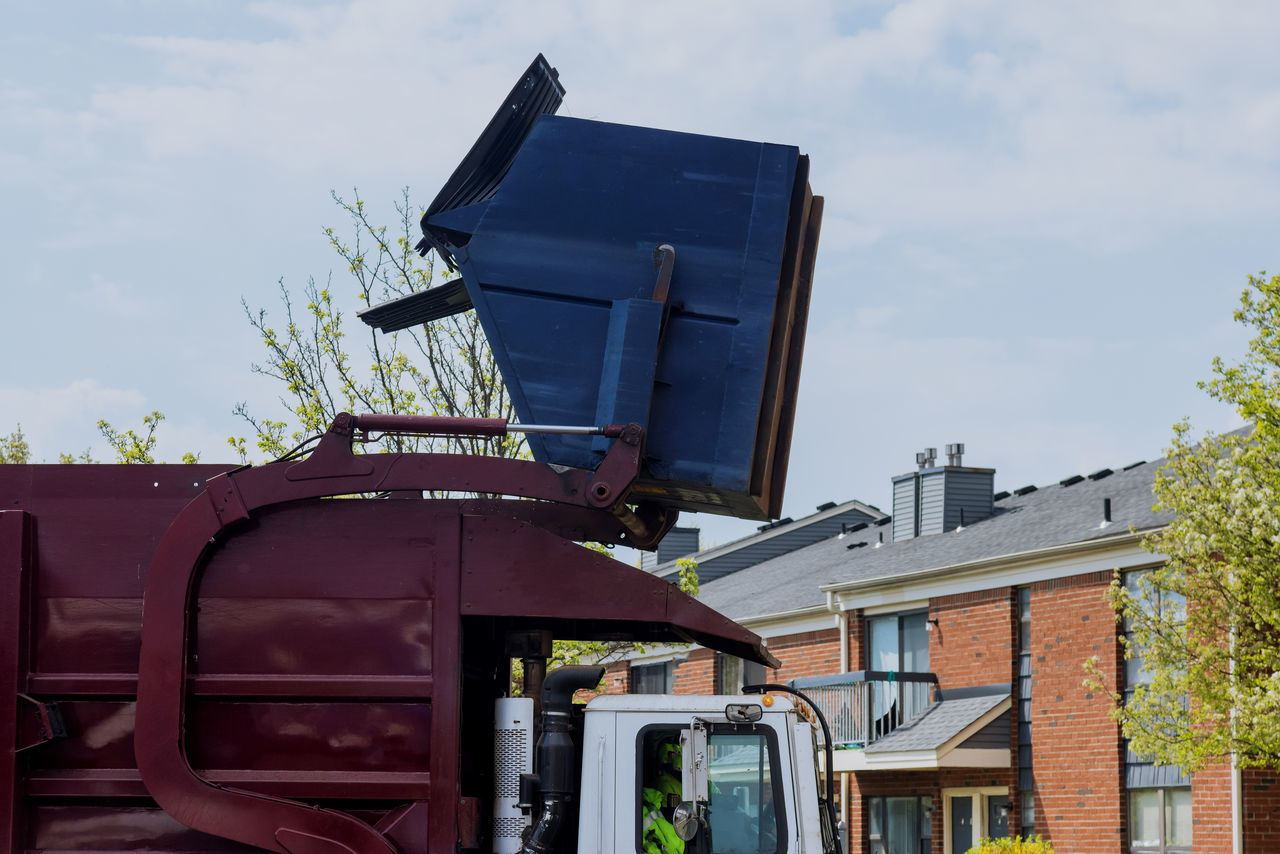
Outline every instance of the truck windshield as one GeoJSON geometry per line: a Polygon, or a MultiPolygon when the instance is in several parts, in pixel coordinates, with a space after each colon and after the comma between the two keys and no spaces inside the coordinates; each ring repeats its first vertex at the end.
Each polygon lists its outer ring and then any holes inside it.
{"type": "Polygon", "coordinates": [[[774,772],[777,750],[771,730],[747,728],[717,728],[712,730],[709,741],[709,761],[710,801],[708,817],[710,833],[709,854],[774,854],[785,849],[785,836],[780,830],[781,810],[774,807],[781,804],[780,782],[774,772]]]}

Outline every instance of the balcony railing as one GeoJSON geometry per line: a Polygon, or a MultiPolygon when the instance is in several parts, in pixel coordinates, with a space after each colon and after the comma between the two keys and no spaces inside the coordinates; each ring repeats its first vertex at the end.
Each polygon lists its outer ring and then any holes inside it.
{"type": "Polygon", "coordinates": [[[921,673],[867,670],[848,673],[792,680],[790,684],[810,697],[821,710],[832,730],[834,746],[864,746],[884,737],[925,710],[933,700],[933,692],[938,682],[934,673],[921,673]]]}

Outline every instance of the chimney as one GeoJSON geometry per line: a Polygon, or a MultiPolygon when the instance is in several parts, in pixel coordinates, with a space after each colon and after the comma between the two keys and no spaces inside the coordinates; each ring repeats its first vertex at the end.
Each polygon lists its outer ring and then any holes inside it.
{"type": "Polygon", "coordinates": [[[962,443],[946,444],[947,465],[935,467],[936,449],[930,448],[916,454],[918,470],[893,478],[892,541],[897,542],[921,536],[946,532],[975,523],[992,515],[994,511],[994,469],[966,467],[960,463],[966,447],[962,443]]]}
{"type": "Polygon", "coordinates": [[[644,552],[641,556],[641,569],[650,571],[657,566],[679,558],[694,554],[700,550],[700,529],[696,527],[673,527],[660,541],[656,552],[644,552]]]}

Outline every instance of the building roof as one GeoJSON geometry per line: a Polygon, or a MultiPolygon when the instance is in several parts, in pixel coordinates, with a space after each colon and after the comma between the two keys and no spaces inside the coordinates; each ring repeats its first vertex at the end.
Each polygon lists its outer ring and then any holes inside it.
{"type": "Polygon", "coordinates": [[[937,750],[945,746],[993,709],[1001,705],[1008,705],[1012,692],[1007,688],[1003,692],[958,699],[946,699],[932,704],[913,719],[904,723],[890,734],[868,745],[863,749],[868,753],[890,753],[906,751],[937,750]]]}
{"type": "Polygon", "coordinates": [[[889,527],[880,522],[838,540],[835,536],[703,584],[698,599],[737,621],[821,608],[827,600],[823,588],[841,584],[888,582],[903,574],[945,568],[1126,534],[1130,527],[1140,531],[1158,528],[1171,520],[1171,514],[1152,511],[1154,474],[1164,461],[1138,463],[1115,471],[1106,468],[1087,476],[1072,476],[1052,485],[997,494],[993,516],[960,529],[892,543],[889,527]],[[1104,500],[1110,498],[1111,524],[1103,526],[1104,500]]]}
{"type": "MultiPolygon", "coordinates": [[[[888,517],[877,508],[856,500],[825,504],[814,513],[796,520],[786,519],[761,526],[758,533],[691,555],[697,561],[700,584],[705,584],[759,563],[794,551],[812,543],[839,534],[843,528],[888,517]]],[[[670,580],[680,569],[672,559],[645,571],[670,580]]]]}

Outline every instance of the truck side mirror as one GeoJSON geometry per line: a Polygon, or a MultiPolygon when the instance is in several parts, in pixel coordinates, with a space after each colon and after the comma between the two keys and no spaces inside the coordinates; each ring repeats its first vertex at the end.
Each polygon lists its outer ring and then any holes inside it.
{"type": "Polygon", "coordinates": [[[681,840],[687,842],[693,839],[697,834],[700,824],[698,812],[693,803],[687,802],[681,802],[675,807],[671,821],[676,834],[681,840]]]}

